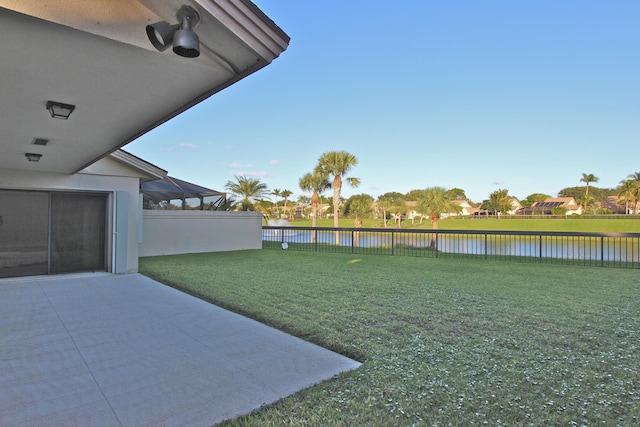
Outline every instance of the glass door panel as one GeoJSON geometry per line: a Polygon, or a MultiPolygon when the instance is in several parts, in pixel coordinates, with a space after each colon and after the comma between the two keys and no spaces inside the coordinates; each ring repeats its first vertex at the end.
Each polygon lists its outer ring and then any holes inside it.
{"type": "Polygon", "coordinates": [[[9,277],[47,274],[48,269],[49,194],[45,192],[0,190],[0,277],[9,277]]]}
{"type": "Polygon", "coordinates": [[[50,270],[51,274],[87,271],[106,271],[105,247],[106,209],[107,200],[106,195],[57,193],[51,193],[51,261],[50,270]]]}

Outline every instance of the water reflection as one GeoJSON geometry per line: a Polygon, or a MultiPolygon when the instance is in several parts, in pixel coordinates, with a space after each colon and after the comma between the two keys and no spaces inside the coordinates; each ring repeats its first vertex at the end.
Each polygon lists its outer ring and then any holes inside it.
{"type": "MultiPolygon", "coordinates": [[[[546,258],[591,261],[639,262],[640,243],[637,238],[611,237],[567,236],[510,235],[445,234],[425,233],[356,231],[339,231],[341,246],[351,247],[355,239],[358,248],[379,248],[393,250],[425,250],[437,248],[437,252],[454,254],[514,257],[546,258]]],[[[293,243],[312,243],[312,231],[293,228],[263,229],[263,240],[293,243]]],[[[317,244],[335,244],[335,230],[317,230],[317,244]]]]}

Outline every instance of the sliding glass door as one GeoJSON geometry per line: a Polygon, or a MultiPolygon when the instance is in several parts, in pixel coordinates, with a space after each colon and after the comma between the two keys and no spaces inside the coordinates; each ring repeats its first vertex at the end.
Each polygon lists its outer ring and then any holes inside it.
{"type": "Polygon", "coordinates": [[[106,223],[107,195],[103,194],[0,190],[0,277],[6,277],[106,270],[106,223]]]}

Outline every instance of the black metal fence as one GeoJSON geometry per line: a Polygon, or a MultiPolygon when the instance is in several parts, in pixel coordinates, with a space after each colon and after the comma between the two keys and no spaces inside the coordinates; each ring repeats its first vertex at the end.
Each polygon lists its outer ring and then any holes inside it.
{"type": "Polygon", "coordinates": [[[640,268],[640,233],[598,233],[450,230],[417,230],[361,228],[330,228],[263,226],[262,237],[262,249],[279,249],[357,254],[394,255],[439,258],[468,258],[508,260],[527,262],[625,268],[640,268]]]}

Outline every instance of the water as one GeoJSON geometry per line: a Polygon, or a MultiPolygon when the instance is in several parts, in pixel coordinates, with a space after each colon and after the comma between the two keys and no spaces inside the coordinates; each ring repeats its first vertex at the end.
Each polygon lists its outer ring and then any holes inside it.
{"type": "MultiPolygon", "coordinates": [[[[535,258],[548,258],[593,261],[639,262],[640,243],[637,238],[607,237],[602,240],[598,237],[570,236],[557,236],[497,235],[439,234],[437,238],[437,250],[442,253],[493,256],[517,256],[535,258]]],[[[339,231],[340,246],[352,247],[355,234],[357,232],[357,247],[364,248],[426,249],[432,246],[432,234],[428,233],[394,232],[369,232],[339,231]]],[[[294,228],[284,229],[263,230],[263,240],[293,243],[312,243],[312,231],[294,228]]],[[[335,231],[319,231],[317,233],[317,244],[335,244],[335,231]]],[[[290,225],[287,220],[275,220],[273,225],[283,221],[290,225]]]]}

